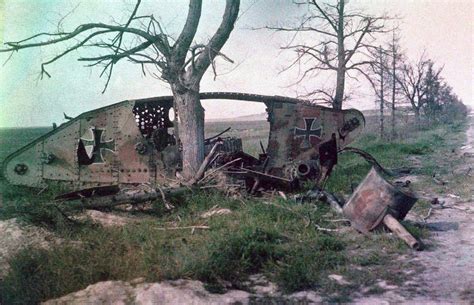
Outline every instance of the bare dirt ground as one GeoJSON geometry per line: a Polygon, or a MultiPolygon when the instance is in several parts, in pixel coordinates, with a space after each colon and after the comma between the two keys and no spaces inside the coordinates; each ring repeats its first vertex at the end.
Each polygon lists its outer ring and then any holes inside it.
{"type": "MultiPolygon", "coordinates": [[[[412,276],[410,281],[406,281],[402,287],[392,287],[388,289],[382,295],[364,297],[354,301],[358,304],[474,304],[474,113],[471,113],[465,144],[454,152],[459,161],[451,170],[450,180],[442,189],[429,186],[425,188],[425,195],[439,198],[441,205],[433,205],[429,216],[426,220],[426,227],[431,233],[431,238],[426,243],[425,251],[415,252],[402,260],[410,260],[413,269],[405,271],[412,276]]],[[[424,177],[425,181],[432,177],[424,177]]]]}

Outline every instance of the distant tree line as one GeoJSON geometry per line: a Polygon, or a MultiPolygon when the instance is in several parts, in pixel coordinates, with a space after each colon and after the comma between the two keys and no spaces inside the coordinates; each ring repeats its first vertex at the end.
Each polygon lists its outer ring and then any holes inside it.
{"type": "Polygon", "coordinates": [[[413,117],[414,123],[419,127],[426,124],[450,122],[465,116],[468,112],[467,108],[453,91],[452,87],[440,76],[444,67],[440,67],[424,53],[414,62],[403,52],[400,45],[399,31],[396,27],[388,28],[388,23],[394,23],[398,19],[385,15],[375,16],[351,6],[348,0],[327,1],[309,0],[307,1],[294,1],[295,5],[304,6],[307,10],[296,23],[291,24],[286,20],[274,25],[264,27],[269,30],[292,33],[289,43],[280,48],[294,52],[295,58],[283,70],[295,68],[300,74],[294,85],[301,86],[304,79],[309,80],[317,77],[322,73],[334,76],[333,80],[328,88],[312,88],[300,96],[310,98],[313,102],[327,104],[336,109],[341,109],[350,96],[347,92],[346,79],[351,78],[358,81],[365,79],[371,84],[378,105],[380,122],[380,136],[394,138],[397,130],[397,113],[409,109],[413,117]],[[390,133],[386,127],[386,111],[390,109],[390,133]],[[379,44],[387,38],[390,42],[379,44]]]}
{"type": "Polygon", "coordinates": [[[391,137],[396,136],[396,121],[395,117],[397,108],[406,108],[410,109],[417,127],[439,123],[448,123],[465,117],[468,112],[467,108],[453,91],[452,87],[440,76],[444,67],[436,65],[434,61],[426,56],[425,52],[415,61],[410,59],[400,51],[399,39],[394,28],[392,41],[384,46],[379,46],[377,52],[371,52],[372,59],[367,77],[373,88],[380,108],[380,136],[384,138],[384,108],[388,106],[391,110],[392,120],[391,137]]]}

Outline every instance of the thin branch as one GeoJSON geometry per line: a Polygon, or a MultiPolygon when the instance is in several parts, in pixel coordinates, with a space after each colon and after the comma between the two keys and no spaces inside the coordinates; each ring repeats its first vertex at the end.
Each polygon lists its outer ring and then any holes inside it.
{"type": "Polygon", "coordinates": [[[70,32],[51,34],[51,36],[59,36],[59,38],[52,39],[46,41],[23,44],[21,43],[27,41],[39,36],[39,34],[26,39],[19,42],[8,42],[4,43],[9,47],[4,49],[0,49],[0,52],[8,52],[17,51],[21,49],[31,48],[49,45],[57,43],[66,41],[75,37],[85,32],[95,29],[106,29],[112,31],[131,33],[139,36],[145,39],[154,43],[158,41],[157,37],[151,35],[144,31],[138,29],[132,28],[128,28],[120,26],[109,25],[101,23],[90,23],[86,24],[83,24],[77,27],[74,31],[70,32]]]}

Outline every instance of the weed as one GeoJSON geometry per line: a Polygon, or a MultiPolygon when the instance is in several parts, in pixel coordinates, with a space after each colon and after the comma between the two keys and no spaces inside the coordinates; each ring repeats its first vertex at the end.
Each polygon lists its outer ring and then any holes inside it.
{"type": "Polygon", "coordinates": [[[33,225],[44,227],[53,231],[60,231],[69,228],[76,223],[67,216],[59,207],[54,204],[48,203],[36,203],[29,201],[21,200],[13,203],[11,202],[7,202],[2,209],[1,217],[2,219],[13,218],[17,218],[18,220],[26,222],[33,225]]]}
{"type": "Polygon", "coordinates": [[[336,237],[325,235],[318,235],[307,244],[300,244],[290,250],[291,254],[287,255],[277,268],[276,281],[286,292],[292,292],[311,288],[315,288],[319,286],[322,276],[327,274],[328,270],[332,270],[345,263],[346,259],[343,251],[345,247],[344,243],[336,237]]]}
{"type": "Polygon", "coordinates": [[[401,153],[405,154],[414,155],[424,155],[433,152],[433,150],[429,145],[422,143],[416,143],[414,144],[405,144],[401,145],[400,149],[399,149],[401,153]]]}
{"type": "Polygon", "coordinates": [[[229,236],[221,236],[210,244],[208,249],[209,254],[206,260],[193,267],[196,273],[198,278],[207,282],[216,282],[221,279],[230,281],[234,283],[243,279],[246,275],[260,272],[266,263],[274,261],[282,257],[283,253],[279,246],[283,243],[283,239],[275,230],[269,231],[253,227],[246,227],[237,232],[228,232],[229,236]]]}
{"type": "Polygon", "coordinates": [[[377,252],[373,252],[363,256],[357,257],[354,260],[354,262],[363,267],[375,265],[380,265],[386,262],[386,258],[385,258],[378,253],[377,252]]]}
{"type": "Polygon", "coordinates": [[[403,221],[402,223],[403,225],[411,235],[412,235],[417,239],[427,238],[429,235],[429,230],[423,226],[407,221],[403,221]]]}

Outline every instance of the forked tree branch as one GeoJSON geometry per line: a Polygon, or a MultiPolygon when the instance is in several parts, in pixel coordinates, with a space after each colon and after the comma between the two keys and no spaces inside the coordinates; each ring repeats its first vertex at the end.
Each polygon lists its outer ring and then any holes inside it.
{"type": "Polygon", "coordinates": [[[184,27],[172,48],[172,55],[170,58],[170,64],[174,66],[179,69],[183,67],[185,62],[187,53],[195,36],[197,30],[201,15],[202,7],[202,0],[190,0],[187,18],[184,27]]]}
{"type": "MultiPolygon", "coordinates": [[[[346,0],[337,0],[334,5],[323,0],[312,0],[307,2],[313,9],[309,11],[311,15],[302,17],[298,26],[267,26],[263,28],[279,32],[294,32],[295,35],[287,46],[281,47],[281,49],[292,50],[296,53],[296,59],[289,64],[283,71],[296,66],[305,70],[301,73],[302,77],[313,77],[315,70],[326,71],[333,71],[337,74],[333,102],[334,107],[340,108],[344,99],[345,77],[349,71],[363,72],[362,66],[367,66],[371,62],[369,57],[365,55],[369,49],[375,48],[371,44],[375,34],[384,33],[384,21],[390,18],[386,16],[373,16],[357,11],[350,11],[346,9],[346,0]],[[301,33],[303,42],[293,43],[299,33],[301,33]],[[314,34],[311,41],[320,41],[316,43],[308,44],[310,34],[314,34]]],[[[314,93],[321,94],[316,89],[314,93]]],[[[302,0],[296,4],[303,4],[302,0]]],[[[301,78],[297,83],[302,82],[301,78]]]]}
{"type": "Polygon", "coordinates": [[[240,5],[240,1],[236,0],[226,0],[226,5],[221,24],[220,25],[216,32],[212,37],[203,52],[199,55],[195,61],[195,65],[191,67],[193,81],[200,81],[204,73],[214,60],[216,56],[220,55],[220,50],[228,39],[232,30],[233,30],[235,22],[237,19],[240,5]]]}

